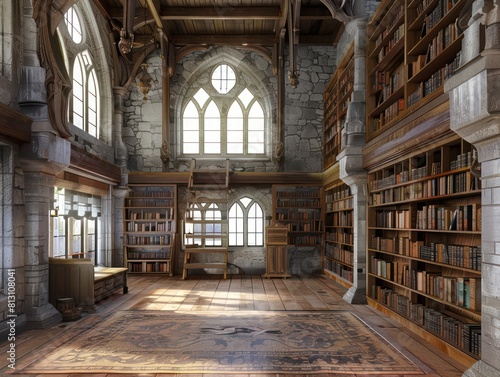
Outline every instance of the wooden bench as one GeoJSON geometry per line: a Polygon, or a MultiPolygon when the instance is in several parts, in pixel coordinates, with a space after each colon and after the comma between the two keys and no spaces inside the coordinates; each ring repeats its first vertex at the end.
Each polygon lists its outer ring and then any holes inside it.
{"type": "Polygon", "coordinates": [[[88,312],[94,312],[96,302],[113,294],[120,288],[125,295],[128,291],[127,280],[127,268],[101,267],[95,267],[90,259],[84,258],[72,259],[49,258],[49,302],[56,307],[57,300],[61,298],[74,298],[76,306],[88,312]]]}

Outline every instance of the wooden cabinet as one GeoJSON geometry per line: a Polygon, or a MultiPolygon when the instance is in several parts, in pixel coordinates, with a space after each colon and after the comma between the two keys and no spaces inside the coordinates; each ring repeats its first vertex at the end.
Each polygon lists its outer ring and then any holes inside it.
{"type": "Polygon", "coordinates": [[[461,47],[462,32],[457,25],[459,14],[466,0],[400,0],[396,1],[384,0],[380,5],[368,25],[367,64],[367,136],[369,140],[389,127],[406,114],[415,110],[443,93],[443,85],[445,80],[452,75],[458,66],[461,47]]]}
{"type": "Polygon", "coordinates": [[[140,185],[131,185],[129,194],[125,201],[125,217],[124,231],[125,265],[130,273],[166,273],[172,275],[176,241],[177,201],[177,187],[173,185],[156,186],[140,185]]]}
{"type": "Polygon", "coordinates": [[[354,250],[353,211],[353,198],[350,188],[344,182],[327,188],[325,191],[325,234],[324,247],[325,274],[343,285],[347,287],[351,287],[353,282],[354,250]]]}
{"type": "Polygon", "coordinates": [[[322,245],[323,235],[323,215],[322,186],[306,185],[301,186],[293,185],[273,185],[272,189],[273,193],[273,223],[280,223],[286,226],[288,231],[288,245],[292,245],[302,247],[318,247],[322,245]]]}
{"type": "Polygon", "coordinates": [[[354,77],[354,44],[351,45],[340,62],[337,69],[332,76],[324,93],[324,143],[323,147],[324,153],[324,168],[326,169],[333,165],[336,161],[336,157],[342,149],[342,131],[344,127],[346,119],[348,106],[351,100],[351,95],[353,91],[354,77]]]}
{"type": "Polygon", "coordinates": [[[385,167],[369,172],[368,181],[369,196],[368,217],[368,287],[369,303],[391,315],[399,317],[424,337],[468,364],[480,357],[481,319],[481,203],[480,180],[471,173],[470,167],[476,155],[471,145],[460,139],[404,158],[385,167]]]}
{"type": "Polygon", "coordinates": [[[266,270],[265,277],[289,277],[291,276],[288,271],[288,260],[287,245],[288,231],[286,226],[279,224],[268,225],[266,229],[266,270]]]}

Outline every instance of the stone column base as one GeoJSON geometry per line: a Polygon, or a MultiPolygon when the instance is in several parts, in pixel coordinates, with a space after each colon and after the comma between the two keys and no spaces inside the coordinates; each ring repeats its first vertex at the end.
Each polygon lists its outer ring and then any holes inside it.
{"type": "Polygon", "coordinates": [[[464,372],[463,376],[466,377],[483,377],[500,376],[500,370],[495,368],[481,360],[472,365],[467,371],[464,372]]]}
{"type": "Polygon", "coordinates": [[[27,323],[28,328],[46,328],[61,321],[62,317],[61,313],[51,304],[47,304],[41,307],[29,308],[26,313],[27,323]]]}
{"type": "Polygon", "coordinates": [[[343,296],[343,300],[351,304],[367,304],[366,295],[366,289],[362,288],[351,287],[343,296]]]}

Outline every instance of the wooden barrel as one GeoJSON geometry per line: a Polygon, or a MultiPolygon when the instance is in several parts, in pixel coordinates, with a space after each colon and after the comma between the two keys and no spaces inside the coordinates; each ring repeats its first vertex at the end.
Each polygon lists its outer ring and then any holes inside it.
{"type": "Polygon", "coordinates": [[[73,298],[61,298],[56,300],[56,309],[60,312],[62,313],[67,310],[71,310],[75,308],[75,299],[73,298]]]}

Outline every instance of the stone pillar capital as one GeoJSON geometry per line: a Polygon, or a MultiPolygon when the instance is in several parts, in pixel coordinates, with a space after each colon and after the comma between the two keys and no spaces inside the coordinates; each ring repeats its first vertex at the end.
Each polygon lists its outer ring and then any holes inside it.
{"type": "Polygon", "coordinates": [[[31,144],[26,144],[21,147],[20,159],[23,170],[26,173],[30,172],[55,176],[62,172],[66,168],[70,165],[71,151],[71,143],[67,140],[60,137],[51,132],[32,132],[31,144]]]}

